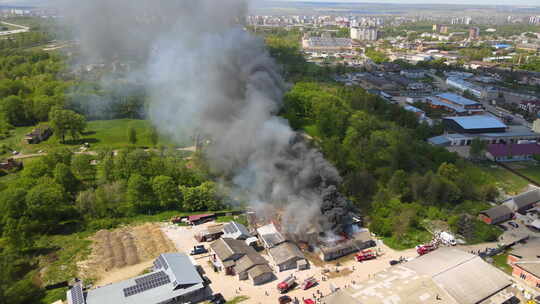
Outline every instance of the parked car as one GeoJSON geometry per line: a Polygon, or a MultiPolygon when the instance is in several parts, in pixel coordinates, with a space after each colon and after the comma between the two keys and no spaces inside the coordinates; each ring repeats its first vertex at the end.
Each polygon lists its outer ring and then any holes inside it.
{"type": "Polygon", "coordinates": [[[222,294],[218,293],[218,294],[213,295],[210,301],[213,304],[225,304],[226,302],[222,294]]]}
{"type": "Polygon", "coordinates": [[[499,225],[495,225],[500,228],[504,231],[507,231],[509,229],[507,227],[501,224],[497,224],[499,225]]]}
{"type": "Polygon", "coordinates": [[[193,247],[193,249],[190,254],[192,255],[196,255],[206,253],[209,251],[203,246],[205,245],[197,245],[193,247]]]}
{"type": "Polygon", "coordinates": [[[396,265],[400,263],[398,260],[390,260],[389,263],[391,266],[396,265]]]}
{"type": "Polygon", "coordinates": [[[291,303],[292,301],[291,297],[290,297],[286,295],[282,296],[278,298],[279,304],[284,304],[291,303]]]}
{"type": "Polygon", "coordinates": [[[512,221],[508,222],[508,224],[514,228],[518,228],[520,226],[518,224],[512,221]]]}

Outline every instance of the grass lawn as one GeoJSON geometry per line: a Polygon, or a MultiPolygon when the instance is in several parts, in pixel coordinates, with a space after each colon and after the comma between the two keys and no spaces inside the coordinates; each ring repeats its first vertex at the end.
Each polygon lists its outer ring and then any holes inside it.
{"type": "Polygon", "coordinates": [[[217,218],[216,221],[216,222],[223,223],[227,222],[234,221],[243,225],[246,226],[248,225],[246,216],[244,215],[238,215],[234,216],[232,215],[230,216],[222,216],[217,218]]]}
{"type": "MultiPolygon", "coordinates": [[[[76,149],[85,142],[89,143],[92,150],[105,147],[113,149],[120,149],[132,145],[128,142],[127,129],[132,126],[137,131],[137,141],[136,146],[143,147],[151,147],[152,145],[148,133],[150,126],[150,122],[146,120],[126,119],[117,119],[115,120],[88,121],[86,130],[81,139],[73,141],[68,138],[65,144],[60,143],[59,139],[54,136],[41,143],[32,145],[26,144],[23,140],[24,136],[31,131],[34,127],[19,127],[14,129],[12,137],[0,140],[0,145],[5,145],[14,150],[27,154],[36,153],[41,150],[45,151],[60,147],[67,147],[72,149],[76,149]]],[[[164,145],[191,146],[191,141],[187,139],[183,142],[173,142],[170,138],[160,137],[157,145],[164,145]]],[[[6,157],[10,155],[10,152],[0,155],[0,157],[6,157]]]]}
{"type": "Polygon", "coordinates": [[[250,298],[246,296],[238,296],[234,298],[229,301],[226,302],[226,304],[235,304],[246,301],[250,298]]]}
{"type": "Polygon", "coordinates": [[[529,183],[528,181],[517,175],[505,169],[495,165],[492,163],[482,163],[477,165],[477,168],[481,169],[487,176],[488,180],[495,182],[496,185],[504,190],[508,195],[514,195],[520,193],[529,183]]]}
{"type": "MultiPolygon", "coordinates": [[[[42,253],[39,259],[39,263],[42,270],[39,276],[42,286],[53,284],[68,280],[78,276],[77,262],[86,258],[91,253],[91,241],[87,239],[91,234],[90,232],[82,232],[66,235],[52,235],[44,236],[35,243],[42,253]]],[[[46,291],[46,296],[42,303],[51,303],[59,299],[65,299],[66,288],[62,288],[46,291]]]]}
{"type": "Polygon", "coordinates": [[[511,266],[507,264],[507,261],[508,253],[503,253],[493,257],[493,262],[494,266],[495,266],[503,271],[508,274],[511,274],[512,272],[512,268],[511,266]]]}
{"type": "Polygon", "coordinates": [[[516,162],[508,165],[512,167],[512,168],[516,170],[522,174],[534,180],[538,183],[540,183],[540,165],[535,162],[516,162]]]}

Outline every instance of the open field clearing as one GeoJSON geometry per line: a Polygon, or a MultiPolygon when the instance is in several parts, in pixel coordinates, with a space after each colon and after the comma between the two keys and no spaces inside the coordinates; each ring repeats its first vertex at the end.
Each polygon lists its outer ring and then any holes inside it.
{"type": "Polygon", "coordinates": [[[79,263],[80,270],[84,277],[97,278],[96,285],[102,285],[129,278],[139,273],[150,266],[153,259],[162,253],[175,251],[174,245],[165,237],[160,229],[159,224],[151,223],[141,225],[124,227],[113,230],[100,230],[90,239],[93,241],[92,252],[88,260],[79,263]],[[124,271],[124,267],[130,267],[130,270],[124,271]]]}

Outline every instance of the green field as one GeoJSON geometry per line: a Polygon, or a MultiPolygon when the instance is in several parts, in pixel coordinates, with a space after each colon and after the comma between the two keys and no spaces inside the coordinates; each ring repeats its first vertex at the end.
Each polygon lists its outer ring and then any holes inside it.
{"type": "Polygon", "coordinates": [[[480,169],[487,175],[489,180],[494,181],[498,187],[502,188],[506,193],[510,195],[514,195],[522,192],[525,187],[530,183],[521,177],[505,169],[495,165],[492,163],[483,163],[476,166],[480,169]]]}
{"type": "MultiPolygon", "coordinates": [[[[127,131],[129,127],[133,127],[137,132],[137,141],[136,146],[141,147],[151,147],[152,143],[149,137],[150,122],[146,120],[126,119],[119,119],[115,120],[111,120],[91,121],[87,123],[87,126],[82,138],[76,141],[69,140],[64,144],[60,143],[59,139],[54,136],[39,144],[29,145],[24,142],[24,136],[31,131],[34,127],[18,127],[13,130],[13,135],[6,139],[0,140],[0,146],[4,145],[13,150],[28,154],[36,153],[41,150],[46,151],[54,148],[65,147],[76,149],[84,143],[89,143],[91,151],[97,148],[105,148],[118,149],[132,146],[128,141],[127,131]]],[[[188,146],[192,144],[188,139],[183,142],[175,142],[168,138],[161,136],[158,145],[162,145],[167,146],[171,145],[180,146],[188,146]]],[[[0,156],[6,157],[11,153],[7,152],[0,156]]]]}
{"type": "Polygon", "coordinates": [[[530,178],[538,183],[540,183],[540,165],[535,162],[518,162],[510,164],[509,165],[510,167],[516,170],[520,173],[530,178]]]}

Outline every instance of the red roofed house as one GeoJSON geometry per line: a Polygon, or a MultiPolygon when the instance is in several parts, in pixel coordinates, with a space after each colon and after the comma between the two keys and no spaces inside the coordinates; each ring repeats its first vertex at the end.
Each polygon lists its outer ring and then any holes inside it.
{"type": "Polygon", "coordinates": [[[189,224],[194,225],[202,224],[202,223],[215,219],[215,214],[211,213],[213,214],[207,214],[191,215],[187,217],[188,221],[189,224]]]}
{"type": "Polygon", "coordinates": [[[501,162],[522,161],[533,160],[533,155],[540,154],[540,145],[535,143],[529,144],[492,144],[488,145],[486,154],[487,158],[496,161],[501,162]]]}

